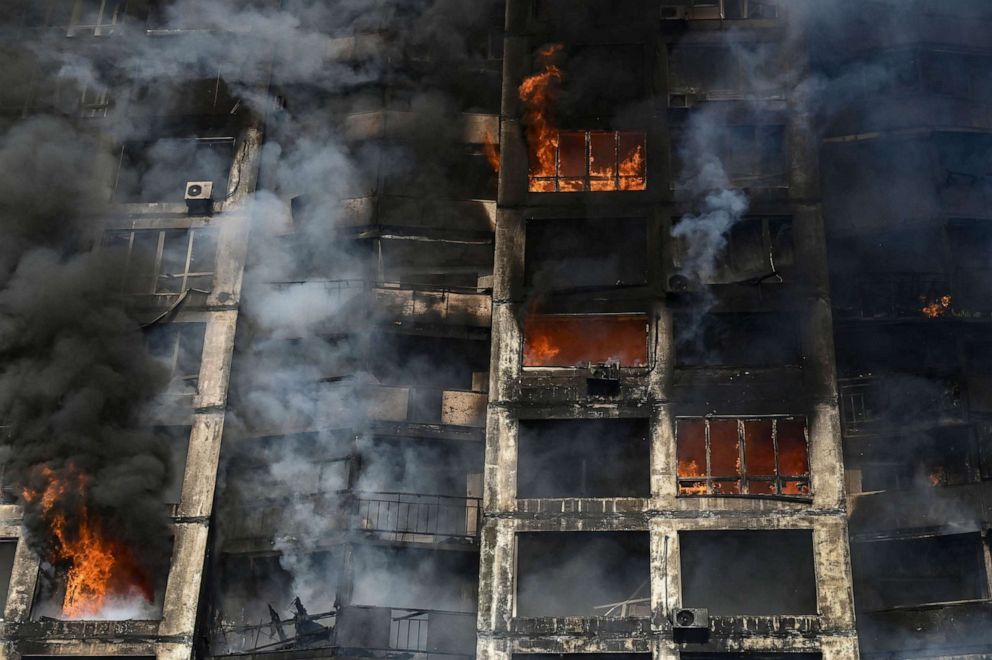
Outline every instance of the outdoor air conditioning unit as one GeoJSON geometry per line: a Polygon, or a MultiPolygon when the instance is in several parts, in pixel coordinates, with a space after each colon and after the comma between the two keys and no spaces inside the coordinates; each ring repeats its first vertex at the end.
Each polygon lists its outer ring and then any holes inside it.
{"type": "Polygon", "coordinates": [[[186,185],[185,199],[189,213],[200,215],[210,215],[212,210],[213,192],[213,181],[189,181],[186,185]]]}
{"type": "Polygon", "coordinates": [[[672,620],[673,628],[677,630],[696,629],[709,629],[709,620],[708,609],[702,608],[681,608],[675,610],[672,614],[672,620]]]}

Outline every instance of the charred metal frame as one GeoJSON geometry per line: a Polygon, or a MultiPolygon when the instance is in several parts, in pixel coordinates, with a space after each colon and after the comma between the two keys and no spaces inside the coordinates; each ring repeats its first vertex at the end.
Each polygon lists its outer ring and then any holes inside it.
{"type": "Polygon", "coordinates": [[[585,192],[594,191],[615,192],[643,190],[647,185],[647,153],[646,134],[642,131],[579,131],[559,130],[555,151],[555,174],[551,176],[531,175],[530,192],[585,192]],[[563,171],[563,142],[572,141],[577,137],[581,137],[583,172],[563,171]],[[594,151],[604,148],[594,146],[594,141],[598,141],[612,138],[612,159],[607,167],[612,173],[608,176],[593,173],[592,167],[595,155],[594,151]],[[628,159],[639,150],[642,157],[639,175],[621,175],[620,168],[626,148],[629,153],[628,159]]]}
{"type": "MultiPolygon", "coordinates": [[[[680,497],[755,497],[759,498],[774,497],[811,501],[812,495],[809,468],[809,445],[807,421],[804,417],[782,415],[778,416],[746,417],[711,416],[703,417],[676,417],[676,438],[679,438],[680,425],[704,423],[705,427],[705,444],[706,464],[704,474],[697,477],[679,475],[680,497]],[[712,421],[737,421],[738,476],[712,476],[711,425],[712,421]],[[775,474],[753,474],[748,471],[745,425],[751,422],[759,423],[771,421],[772,427],[771,440],[774,454],[775,474]],[[797,475],[783,474],[781,468],[781,456],[778,437],[778,425],[780,421],[801,421],[804,434],[803,459],[807,466],[807,473],[797,475]],[[773,485],[773,492],[749,492],[751,481],[773,485]],[[738,492],[720,492],[719,484],[738,485],[738,492]],[[786,482],[795,485],[797,492],[786,492],[786,482]],[[706,492],[692,492],[692,487],[705,485],[706,492]]],[[[683,449],[682,442],[677,440],[679,452],[683,449]]]]}

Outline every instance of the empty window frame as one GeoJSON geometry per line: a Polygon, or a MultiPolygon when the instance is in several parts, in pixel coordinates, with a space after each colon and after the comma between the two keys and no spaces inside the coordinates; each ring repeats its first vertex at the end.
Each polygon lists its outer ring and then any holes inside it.
{"type": "Polygon", "coordinates": [[[524,325],[523,367],[581,367],[593,365],[615,365],[621,367],[648,367],[648,342],[650,326],[646,313],[626,314],[533,314],[528,316],[524,325]]]}
{"type": "Polygon", "coordinates": [[[106,247],[126,250],[127,258],[121,284],[126,292],[136,294],[171,295],[183,293],[190,289],[208,291],[212,289],[216,256],[216,232],[208,228],[110,231],[105,234],[103,243],[106,247]]]}
{"type": "Polygon", "coordinates": [[[559,131],[552,146],[554,153],[553,168],[548,172],[532,154],[530,172],[530,192],[634,191],[646,189],[646,138],[644,132],[614,131],[559,131]]]}
{"type": "Polygon", "coordinates": [[[206,323],[170,323],[154,325],[147,333],[146,341],[149,354],[161,362],[171,375],[169,392],[178,395],[192,395],[198,393],[198,381],[202,356],[206,323]]]}
{"type": "Polygon", "coordinates": [[[734,47],[692,44],[673,44],[669,51],[669,92],[673,94],[688,94],[709,99],[738,98],[744,95],[760,94],[765,95],[782,90],[778,80],[758,80],[750,73],[754,68],[778,66],[779,45],[775,44],[760,43],[746,44],[741,43],[734,47]]]}
{"type": "Polygon", "coordinates": [[[526,222],[525,279],[526,285],[540,288],[565,289],[589,287],[615,287],[645,285],[648,277],[647,224],[643,218],[624,218],[618,219],[532,219],[526,222]]]}
{"type": "Polygon", "coordinates": [[[517,472],[517,494],[518,498],[611,497],[646,497],[650,495],[650,424],[648,419],[559,419],[555,420],[523,420],[519,421],[517,472]]]}
{"type": "Polygon", "coordinates": [[[700,317],[691,313],[678,313],[673,315],[676,368],[716,367],[774,367],[799,365],[801,358],[799,320],[795,314],[763,313],[709,313],[700,317]]]}
{"type": "MultiPolygon", "coordinates": [[[[712,275],[705,280],[705,284],[758,283],[772,283],[781,281],[781,274],[793,265],[794,257],[791,218],[779,216],[741,218],[724,235],[726,244],[716,257],[712,265],[712,275]]],[[[674,266],[681,270],[686,263],[692,260],[692,234],[674,237],[674,266]]],[[[690,216],[675,220],[673,224],[697,222],[690,216]]]]}
{"type": "Polygon", "coordinates": [[[664,3],[661,8],[661,17],[665,20],[678,20],[682,19],[693,20],[704,20],[723,19],[725,15],[724,10],[724,0],[682,0],[673,2],[669,0],[664,3]]]}
{"type": "Polygon", "coordinates": [[[650,567],[649,536],[647,532],[529,532],[517,534],[517,572],[515,617],[564,617],[568,616],[617,618],[650,616],[650,567]]]}
{"type": "Polygon", "coordinates": [[[813,550],[813,534],[811,530],[722,530],[718,531],[679,531],[680,559],[683,607],[708,608],[711,615],[734,616],[817,615],[816,581],[813,550]]]}
{"type": "Polygon", "coordinates": [[[861,542],[852,544],[852,563],[862,605],[866,610],[881,610],[890,608],[987,599],[989,595],[981,536],[976,533],[918,538],[861,542]]]}
{"type": "Polygon", "coordinates": [[[123,20],[126,12],[127,0],[74,0],[72,12],[67,32],[68,36],[86,35],[95,36],[103,36],[111,34],[116,26],[123,20]]]}
{"type": "Polygon", "coordinates": [[[806,418],[781,416],[753,418],[677,418],[676,430],[679,494],[683,496],[718,495],[778,496],[808,498],[811,494],[806,418]]]}

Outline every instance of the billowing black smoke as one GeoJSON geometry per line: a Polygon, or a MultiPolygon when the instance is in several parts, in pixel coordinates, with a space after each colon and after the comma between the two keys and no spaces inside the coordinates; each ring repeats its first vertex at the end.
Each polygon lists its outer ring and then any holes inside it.
{"type": "Polygon", "coordinates": [[[99,520],[104,533],[125,545],[142,548],[140,563],[149,576],[168,556],[168,521],[161,494],[170,477],[169,451],[140,421],[167,381],[163,368],[145,353],[143,335],[137,321],[129,314],[119,287],[123,255],[97,250],[101,193],[105,189],[96,173],[107,171],[108,155],[98,142],[63,119],[41,116],[13,125],[0,138],[0,223],[4,231],[0,243],[0,423],[3,427],[9,488],[22,498],[30,543],[46,559],[57,553],[40,497],[53,479],[75,483],[77,475],[86,479],[77,501],[58,504],[72,535],[85,507],[90,517],[99,520]]]}

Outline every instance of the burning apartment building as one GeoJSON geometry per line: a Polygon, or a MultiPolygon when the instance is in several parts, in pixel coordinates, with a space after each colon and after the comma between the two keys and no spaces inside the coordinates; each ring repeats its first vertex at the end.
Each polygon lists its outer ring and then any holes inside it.
{"type": "Polygon", "coordinates": [[[0,432],[4,438],[0,530],[0,658],[49,658],[493,660],[980,658],[991,655],[992,282],[992,220],[987,209],[992,136],[992,7],[982,0],[345,0],[6,0],[0,17],[0,432]]]}

